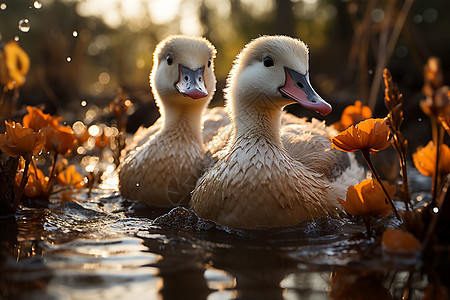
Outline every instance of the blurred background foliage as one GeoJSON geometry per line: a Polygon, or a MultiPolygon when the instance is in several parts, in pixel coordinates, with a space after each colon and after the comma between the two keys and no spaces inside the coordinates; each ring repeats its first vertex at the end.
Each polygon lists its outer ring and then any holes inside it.
{"type": "MultiPolygon", "coordinates": [[[[219,49],[216,61],[217,91],[211,106],[223,105],[222,89],[233,59],[246,42],[262,34],[284,34],[301,38],[310,46],[311,81],[319,93],[334,106],[334,111],[326,120],[330,123],[339,119],[342,108],[358,99],[375,109],[375,115],[384,113],[382,85],[372,86],[379,67],[388,67],[405,98],[405,111],[411,110],[408,118],[420,121],[422,114],[417,104],[420,99],[423,82],[423,65],[431,55],[440,57],[445,74],[445,83],[449,83],[450,57],[450,2],[438,0],[370,0],[364,1],[338,0],[107,0],[0,0],[0,44],[16,39],[31,58],[31,66],[26,83],[20,90],[20,105],[45,105],[47,113],[60,113],[69,123],[77,120],[86,110],[85,104],[106,107],[121,87],[135,104],[136,110],[129,123],[129,131],[134,131],[141,123],[150,125],[158,116],[148,84],[148,74],[152,65],[152,53],[157,42],[171,34],[204,35],[219,49]]],[[[296,113],[314,116],[297,105],[291,109],[296,113]]]]}

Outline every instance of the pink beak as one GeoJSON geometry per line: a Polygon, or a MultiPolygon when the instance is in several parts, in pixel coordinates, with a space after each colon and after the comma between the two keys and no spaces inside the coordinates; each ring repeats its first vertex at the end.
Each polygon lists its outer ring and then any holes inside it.
{"type": "Polygon", "coordinates": [[[176,85],[177,90],[183,95],[195,99],[203,98],[209,95],[205,86],[203,78],[204,71],[204,67],[199,68],[194,71],[182,65],[179,65],[179,79],[176,85]]]}
{"type": "Polygon", "coordinates": [[[286,78],[285,85],[279,88],[279,90],[282,94],[282,95],[299,103],[306,108],[313,110],[323,115],[329,114],[332,110],[331,105],[321,98],[315,91],[312,87],[310,83],[309,76],[309,72],[304,75],[300,73],[289,68],[285,67],[285,72],[286,78]]]}

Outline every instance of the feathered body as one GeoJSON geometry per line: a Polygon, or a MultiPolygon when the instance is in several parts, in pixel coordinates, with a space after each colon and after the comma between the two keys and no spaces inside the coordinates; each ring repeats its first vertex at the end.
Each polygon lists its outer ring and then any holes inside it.
{"type": "MultiPolygon", "coordinates": [[[[327,137],[331,135],[332,129],[328,129],[323,123],[316,120],[312,123],[292,116],[283,118],[286,125],[281,129],[281,111],[284,106],[294,102],[281,91],[287,84],[289,78],[301,75],[288,73],[291,69],[307,77],[308,67],[308,51],[305,44],[298,40],[282,36],[265,36],[252,41],[239,54],[229,75],[226,88],[227,107],[232,123],[228,146],[219,156],[219,161],[205,174],[201,177],[192,195],[191,206],[199,216],[213,220],[223,225],[239,227],[276,226],[291,225],[320,216],[335,215],[341,211],[336,199],[344,196],[348,185],[357,183],[364,173],[362,168],[357,165],[353,157],[330,148],[330,143],[327,137]]],[[[318,106],[310,106],[322,112],[330,112],[328,108],[318,96],[311,101],[318,106]]],[[[302,88],[301,97],[291,97],[303,101],[303,94],[310,93],[302,88]]]]}
{"type": "MultiPolygon", "coordinates": [[[[204,38],[199,38],[183,36],[172,36],[161,42],[155,49],[153,66],[150,78],[150,83],[155,98],[161,112],[161,118],[155,124],[147,130],[151,135],[146,137],[146,141],[126,158],[120,166],[119,177],[119,189],[123,196],[130,199],[142,200],[152,205],[161,206],[172,206],[187,202],[198,178],[202,173],[205,163],[206,152],[203,145],[202,128],[202,116],[214,93],[216,81],[213,70],[213,61],[216,52],[214,46],[204,38]]],[[[142,140],[142,134],[137,134],[136,139],[142,140]]]]}

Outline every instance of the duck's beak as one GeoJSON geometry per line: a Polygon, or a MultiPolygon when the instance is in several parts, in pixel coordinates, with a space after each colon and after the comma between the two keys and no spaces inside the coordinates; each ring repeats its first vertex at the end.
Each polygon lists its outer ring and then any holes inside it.
{"type": "Polygon", "coordinates": [[[208,94],[204,82],[204,67],[199,68],[194,71],[182,65],[179,65],[179,79],[176,85],[177,90],[183,95],[189,97],[193,99],[205,98],[208,94]]]}
{"type": "Polygon", "coordinates": [[[332,110],[331,105],[321,98],[315,91],[310,84],[309,75],[308,71],[304,76],[300,73],[289,68],[285,67],[285,72],[286,78],[285,85],[279,88],[279,90],[282,94],[282,95],[295,101],[301,104],[306,108],[313,110],[323,115],[328,115],[332,110]]]}

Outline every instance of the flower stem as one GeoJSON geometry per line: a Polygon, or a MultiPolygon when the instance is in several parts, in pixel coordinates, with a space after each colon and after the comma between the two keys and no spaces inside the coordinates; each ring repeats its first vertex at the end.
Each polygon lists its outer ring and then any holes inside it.
{"type": "Polygon", "coordinates": [[[402,222],[402,220],[398,213],[398,212],[393,202],[385,188],[381,180],[376,172],[374,167],[371,161],[369,151],[361,151],[363,156],[371,171],[373,175],[376,179],[380,185],[385,195],[392,207],[395,215],[400,222],[402,222]]]}
{"type": "Polygon", "coordinates": [[[47,189],[47,197],[49,197],[52,191],[54,183],[54,179],[56,176],[55,172],[56,168],[57,161],[58,155],[58,154],[59,153],[55,152],[53,160],[52,167],[51,171],[49,175],[49,179],[47,189]]]}
{"type": "Polygon", "coordinates": [[[16,211],[18,207],[24,190],[28,180],[28,171],[30,162],[29,160],[25,160],[25,165],[20,184],[19,189],[14,201],[14,205],[13,207],[14,211],[16,211]]]}
{"type": "Polygon", "coordinates": [[[367,236],[369,239],[371,235],[370,220],[370,216],[362,216],[364,223],[366,227],[367,235],[367,236]]]}
{"type": "Polygon", "coordinates": [[[439,197],[439,201],[437,201],[437,205],[438,211],[434,213],[429,224],[425,237],[422,243],[421,251],[422,255],[425,252],[429,245],[434,232],[436,228],[445,198],[446,195],[448,191],[450,185],[450,181],[448,178],[445,184],[439,197]]]}
{"type": "Polygon", "coordinates": [[[409,186],[407,172],[405,153],[401,152],[403,153],[400,153],[400,161],[402,173],[402,194],[406,209],[407,210],[409,209],[411,205],[410,200],[409,186]]]}
{"type": "Polygon", "coordinates": [[[432,126],[433,132],[433,142],[436,147],[436,156],[435,173],[433,174],[432,191],[432,199],[431,203],[434,207],[439,196],[439,192],[440,192],[439,188],[441,184],[440,169],[440,149],[443,142],[444,132],[436,117],[432,117],[431,120],[433,127],[432,126]]]}

